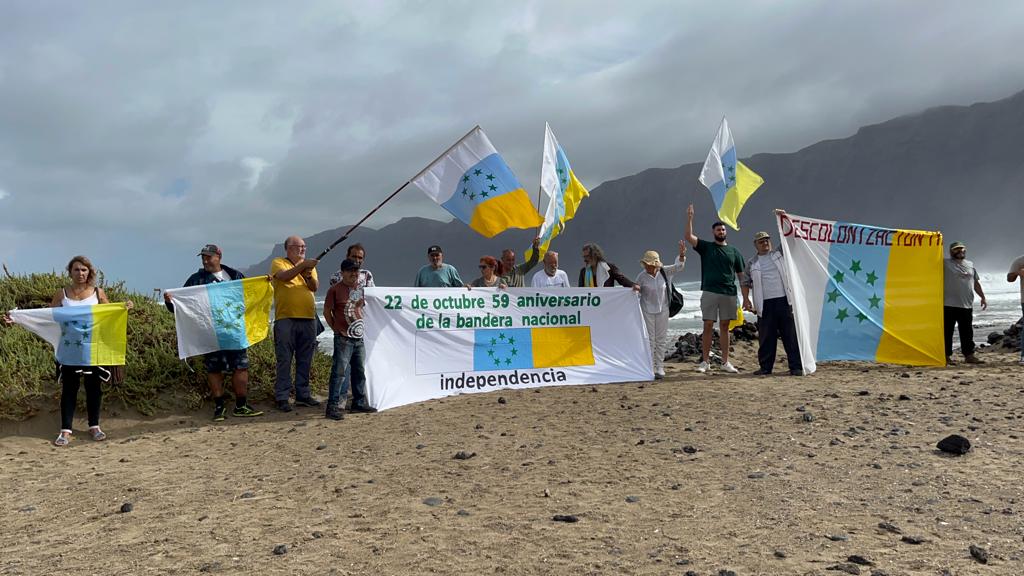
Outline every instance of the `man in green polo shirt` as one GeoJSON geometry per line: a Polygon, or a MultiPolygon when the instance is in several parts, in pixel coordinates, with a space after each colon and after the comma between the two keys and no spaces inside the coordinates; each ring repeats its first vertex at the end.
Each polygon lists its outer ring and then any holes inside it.
{"type": "Polygon", "coordinates": [[[737,275],[742,276],[744,269],[744,261],[740,252],[735,248],[727,244],[727,233],[725,224],[719,221],[712,225],[715,242],[709,242],[698,238],[693,231],[694,206],[690,203],[687,212],[686,238],[701,257],[701,307],[703,323],[702,346],[702,361],[696,370],[704,374],[710,368],[709,357],[712,344],[715,320],[719,322],[720,342],[723,363],[722,371],[733,373],[739,372],[729,361],[729,323],[737,318],[737,296],[736,281],[737,275]]]}

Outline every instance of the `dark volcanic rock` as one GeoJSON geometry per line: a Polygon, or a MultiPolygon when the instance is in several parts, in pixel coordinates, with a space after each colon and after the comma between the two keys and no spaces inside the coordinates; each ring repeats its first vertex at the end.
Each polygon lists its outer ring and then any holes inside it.
{"type": "Polygon", "coordinates": [[[965,454],[971,449],[971,445],[968,439],[959,435],[955,434],[947,437],[939,441],[936,446],[940,450],[944,452],[956,455],[961,455],[965,454]]]}
{"type": "Polygon", "coordinates": [[[901,539],[902,542],[914,545],[918,545],[925,542],[924,538],[920,536],[908,535],[904,535],[901,539]]]}
{"type": "Polygon", "coordinates": [[[849,574],[856,575],[860,575],[861,572],[859,567],[853,564],[845,563],[847,564],[838,564],[827,567],[826,570],[831,571],[837,571],[849,574]]]}
{"type": "Polygon", "coordinates": [[[453,459],[462,460],[467,460],[476,456],[477,454],[474,452],[458,451],[453,457],[453,459]]]}
{"type": "Polygon", "coordinates": [[[887,522],[880,522],[877,527],[883,530],[895,534],[902,534],[902,530],[894,524],[887,522]]]}
{"type": "Polygon", "coordinates": [[[432,506],[432,507],[441,505],[444,502],[443,499],[436,497],[428,497],[423,500],[422,503],[428,506],[432,506]]]}
{"type": "Polygon", "coordinates": [[[869,566],[873,565],[873,562],[862,556],[858,555],[850,555],[847,559],[848,562],[859,565],[865,566],[869,566]]]}
{"type": "Polygon", "coordinates": [[[273,555],[282,555],[287,554],[288,550],[288,546],[285,544],[279,544],[274,547],[272,551],[273,555]]]}
{"type": "Polygon", "coordinates": [[[565,515],[559,514],[553,516],[552,519],[553,521],[569,523],[575,523],[579,521],[578,517],[574,515],[565,515]]]}
{"type": "Polygon", "coordinates": [[[986,550],[980,547],[973,545],[972,544],[969,548],[970,555],[977,561],[982,564],[987,564],[989,556],[986,550]]]}
{"type": "Polygon", "coordinates": [[[123,503],[119,510],[120,513],[129,513],[133,511],[133,504],[129,502],[125,502],[127,503],[123,503]]]}

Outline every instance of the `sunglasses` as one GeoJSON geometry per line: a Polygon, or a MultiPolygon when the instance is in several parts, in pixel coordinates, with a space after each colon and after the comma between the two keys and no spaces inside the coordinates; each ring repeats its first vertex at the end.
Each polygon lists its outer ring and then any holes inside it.
{"type": "Polygon", "coordinates": [[[484,269],[491,268],[491,266],[487,265],[479,265],[479,269],[484,269]]]}

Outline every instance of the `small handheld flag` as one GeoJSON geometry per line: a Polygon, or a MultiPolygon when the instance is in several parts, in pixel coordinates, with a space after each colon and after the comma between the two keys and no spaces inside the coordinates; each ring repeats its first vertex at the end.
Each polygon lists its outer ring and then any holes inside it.
{"type": "Polygon", "coordinates": [[[706,159],[699,180],[710,192],[720,219],[734,229],[739,231],[738,216],[746,201],[764,182],[761,177],[737,159],[735,145],[726,119],[723,117],[719,130],[706,159]]]}

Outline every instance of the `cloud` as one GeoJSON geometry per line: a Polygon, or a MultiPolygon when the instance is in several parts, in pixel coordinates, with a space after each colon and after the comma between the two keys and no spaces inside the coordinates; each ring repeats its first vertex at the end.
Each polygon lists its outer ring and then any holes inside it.
{"type": "MultiPolygon", "coordinates": [[[[310,234],[356,221],[475,124],[481,124],[529,190],[537,189],[544,121],[550,122],[579,176],[589,187],[651,167],[670,167],[703,159],[722,115],[728,115],[741,155],[796,149],[825,138],[844,137],[863,125],[932,106],[996,99],[1024,88],[1015,24],[1024,20],[1024,3],[988,2],[984,11],[965,3],[909,1],[777,5],[761,2],[672,3],[638,0],[626,3],[584,1],[507,3],[309,2],[294,6],[263,0],[242,5],[110,3],[62,6],[61,19],[39,3],[0,4],[0,178],[11,195],[0,191],[0,232],[12,269],[36,270],[42,261],[60,267],[72,251],[95,250],[94,260],[108,262],[108,273],[142,287],[176,284],[195,264],[196,246],[216,241],[239,267],[260,259],[288,233],[310,234]]],[[[410,214],[447,220],[447,214],[414,189],[407,189],[368,223],[376,227],[410,214]]]]}

